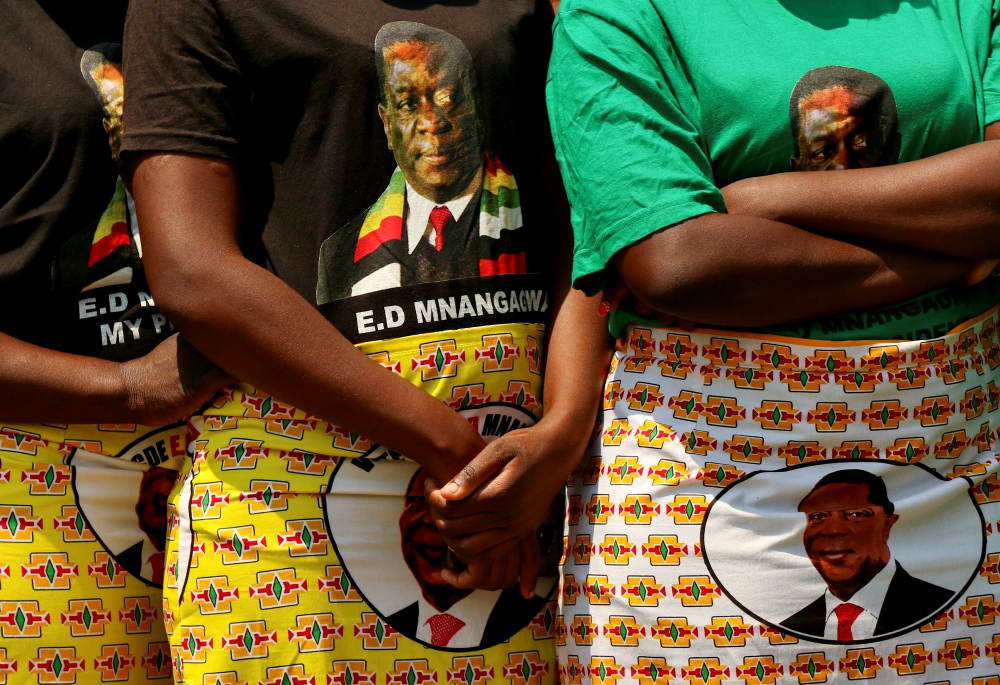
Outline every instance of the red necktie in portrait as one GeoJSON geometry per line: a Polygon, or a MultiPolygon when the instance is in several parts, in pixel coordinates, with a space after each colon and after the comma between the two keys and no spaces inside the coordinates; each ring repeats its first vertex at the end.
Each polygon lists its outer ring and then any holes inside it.
{"type": "Polygon", "coordinates": [[[442,613],[431,617],[428,621],[431,631],[431,641],[432,645],[442,647],[447,646],[451,638],[462,628],[466,625],[463,621],[446,613],[442,613]]]}
{"type": "Polygon", "coordinates": [[[430,222],[435,229],[435,240],[434,247],[439,252],[442,250],[444,241],[444,228],[449,222],[455,219],[447,206],[437,206],[431,211],[430,218],[430,222]]]}
{"type": "Polygon", "coordinates": [[[847,642],[855,639],[852,633],[852,627],[854,622],[863,611],[862,607],[849,603],[844,603],[835,608],[838,621],[838,630],[837,638],[838,642],[847,642]]]}

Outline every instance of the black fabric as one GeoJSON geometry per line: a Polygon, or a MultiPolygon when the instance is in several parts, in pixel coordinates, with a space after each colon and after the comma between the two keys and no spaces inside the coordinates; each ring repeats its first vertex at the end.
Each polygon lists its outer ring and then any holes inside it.
{"type": "MultiPolygon", "coordinates": [[[[512,588],[502,591],[487,621],[481,642],[474,648],[486,648],[500,643],[506,640],[530,622],[545,606],[546,598],[537,596],[529,600],[522,596],[518,588],[512,588]]],[[[416,635],[419,612],[418,602],[415,602],[385,618],[388,624],[403,635],[412,639],[416,635]]]]}
{"type": "Polygon", "coordinates": [[[110,102],[89,72],[107,67],[120,85],[121,42],[127,5],[126,0],[88,0],[82,3],[50,0],[0,0],[0,42],[6,51],[0,69],[0,207],[0,332],[54,349],[120,360],[142,355],[169,333],[169,325],[154,309],[146,286],[114,155],[120,132],[120,98],[110,102]],[[114,235],[94,248],[101,217],[117,199],[120,218],[114,235]],[[99,282],[117,273],[104,288],[99,282]],[[87,302],[93,297],[93,313],[87,302]]]}
{"type": "MultiPolygon", "coordinates": [[[[955,592],[911,576],[896,561],[896,570],[887,590],[873,636],[885,635],[931,620],[945,610],[950,601],[954,598],[955,592]]],[[[824,595],[784,621],[781,627],[799,635],[823,637],[825,633],[826,615],[826,604],[824,595]]]]}
{"type": "MultiPolygon", "coordinates": [[[[374,45],[379,28],[394,21],[418,22],[448,32],[467,46],[475,71],[484,150],[494,153],[516,176],[526,216],[534,199],[539,156],[553,150],[544,105],[544,83],[551,38],[552,11],[548,0],[481,0],[433,3],[392,3],[381,0],[305,1],[290,3],[248,3],[243,0],[132,0],[126,25],[125,54],[126,103],[124,152],[179,151],[232,159],[240,163],[244,197],[243,232],[245,254],[265,265],[309,301],[315,303],[319,255],[322,243],[339,229],[356,235],[365,212],[382,194],[396,166],[378,111],[380,100],[374,45]]],[[[538,270],[528,256],[527,271],[538,270]]]]}

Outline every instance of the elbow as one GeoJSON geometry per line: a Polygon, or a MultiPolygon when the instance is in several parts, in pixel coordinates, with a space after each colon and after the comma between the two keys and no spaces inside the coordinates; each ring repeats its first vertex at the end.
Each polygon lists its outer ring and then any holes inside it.
{"type": "Polygon", "coordinates": [[[219,303],[226,298],[219,297],[221,285],[217,266],[207,264],[205,259],[162,260],[146,259],[146,272],[152,296],[159,311],[182,333],[218,318],[219,303]]]}

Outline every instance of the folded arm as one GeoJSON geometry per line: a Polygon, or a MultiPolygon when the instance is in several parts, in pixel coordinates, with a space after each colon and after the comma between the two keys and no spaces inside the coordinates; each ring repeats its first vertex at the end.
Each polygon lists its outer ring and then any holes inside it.
{"type": "Polygon", "coordinates": [[[372,361],[343,337],[314,307],[273,274],[244,258],[239,246],[239,179],[236,165],[222,160],[188,155],[153,153],[133,160],[132,183],[145,254],[146,272],[158,306],[200,351],[229,373],[307,412],[361,434],[422,464],[440,482],[445,482],[485,445],[471,424],[436,399],[372,361]]]}
{"type": "Polygon", "coordinates": [[[893,303],[941,286],[978,278],[977,263],[941,257],[877,243],[857,244],[815,234],[787,224],[749,216],[705,214],[660,231],[618,252],[613,259],[626,285],[640,301],[655,310],[699,323],[735,326],[757,326],[783,323],[893,303]]]}
{"type": "Polygon", "coordinates": [[[728,213],[763,218],[834,236],[890,243],[948,257],[975,260],[1000,259],[1000,126],[998,122],[987,127],[985,141],[922,159],[891,166],[828,171],[821,173],[790,172],[741,180],[723,189],[728,213]]]}

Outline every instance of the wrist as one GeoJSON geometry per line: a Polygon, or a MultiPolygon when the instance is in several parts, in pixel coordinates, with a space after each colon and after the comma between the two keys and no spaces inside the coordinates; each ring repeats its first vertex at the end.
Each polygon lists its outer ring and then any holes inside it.
{"type": "Polygon", "coordinates": [[[531,430],[537,431],[541,438],[555,447],[548,452],[551,467],[557,470],[561,476],[566,476],[578,465],[591,438],[596,418],[593,412],[562,412],[560,413],[547,413],[531,430]]]}

